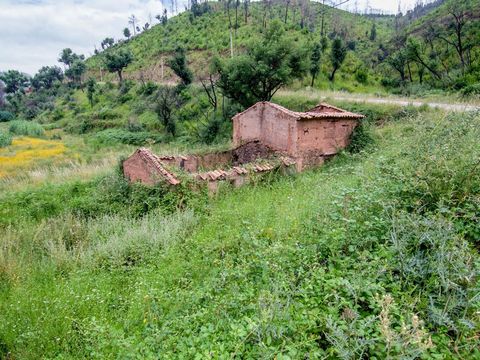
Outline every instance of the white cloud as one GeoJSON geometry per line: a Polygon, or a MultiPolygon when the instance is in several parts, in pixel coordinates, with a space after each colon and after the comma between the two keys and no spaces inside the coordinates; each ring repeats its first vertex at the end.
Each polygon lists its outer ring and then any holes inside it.
{"type": "Polygon", "coordinates": [[[131,14],[135,14],[142,24],[149,22],[151,17],[153,23],[157,22],[154,15],[162,13],[164,5],[158,0],[77,0],[55,1],[51,0],[23,1],[0,0],[0,70],[5,70],[13,68],[32,74],[44,65],[52,65],[57,63],[58,55],[63,48],[70,47],[75,53],[90,55],[93,51],[96,43],[98,48],[101,40],[107,36],[118,39],[123,37],[122,31],[124,27],[128,26],[128,18],[131,14]]]}

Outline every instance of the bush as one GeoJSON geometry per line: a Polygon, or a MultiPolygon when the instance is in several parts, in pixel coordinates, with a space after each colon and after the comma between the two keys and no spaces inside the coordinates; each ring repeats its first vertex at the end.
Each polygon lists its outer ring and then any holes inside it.
{"type": "Polygon", "coordinates": [[[0,122],[6,122],[14,120],[15,116],[14,114],[8,111],[0,111],[0,122]]]}
{"type": "Polygon", "coordinates": [[[464,88],[461,93],[463,97],[474,97],[480,96],[480,83],[475,84],[471,85],[470,85],[464,88]]]}
{"type": "Polygon", "coordinates": [[[17,135],[34,136],[44,136],[44,131],[43,127],[39,124],[35,122],[21,120],[11,121],[9,129],[10,133],[17,135]]]}
{"type": "Polygon", "coordinates": [[[353,153],[357,153],[363,150],[374,143],[374,140],[371,131],[368,130],[366,125],[360,123],[354,130],[351,136],[350,143],[348,147],[347,146],[347,151],[353,153]]]}
{"type": "Polygon", "coordinates": [[[355,74],[355,78],[358,82],[362,84],[366,84],[368,80],[368,74],[366,70],[362,68],[358,68],[355,74]]]}
{"type": "Polygon", "coordinates": [[[12,141],[12,137],[7,133],[0,132],[0,147],[5,147],[11,145],[12,141]]]}

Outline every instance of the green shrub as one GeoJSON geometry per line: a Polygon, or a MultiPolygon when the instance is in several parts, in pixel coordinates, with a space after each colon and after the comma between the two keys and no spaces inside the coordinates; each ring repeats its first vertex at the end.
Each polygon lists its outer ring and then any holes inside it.
{"type": "Polygon", "coordinates": [[[476,84],[470,85],[464,88],[461,92],[462,96],[467,97],[469,97],[480,96],[480,83],[478,83],[476,84]]]}
{"type": "Polygon", "coordinates": [[[5,147],[11,145],[12,141],[12,137],[7,133],[6,133],[0,131],[0,148],[3,147],[5,147]]]}
{"type": "Polygon", "coordinates": [[[1,110],[0,113],[0,122],[5,122],[12,121],[15,117],[16,116],[12,113],[8,111],[5,111],[1,110]]]}
{"type": "Polygon", "coordinates": [[[11,122],[10,121],[10,125],[9,129],[10,133],[17,135],[34,136],[44,136],[44,130],[42,126],[36,122],[20,120],[16,120],[11,122]]]}
{"type": "Polygon", "coordinates": [[[371,132],[368,128],[366,124],[360,123],[354,130],[352,134],[350,139],[350,143],[347,148],[347,152],[348,151],[352,153],[357,153],[365,149],[374,143],[374,139],[371,132]]]}

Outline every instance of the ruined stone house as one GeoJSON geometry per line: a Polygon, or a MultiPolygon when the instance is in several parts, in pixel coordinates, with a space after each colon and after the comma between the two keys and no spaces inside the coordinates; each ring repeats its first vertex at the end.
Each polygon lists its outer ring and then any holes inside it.
{"type": "Polygon", "coordinates": [[[365,116],[352,113],[330,105],[322,103],[306,112],[297,112],[289,110],[279,105],[269,102],[259,102],[233,117],[233,145],[236,147],[253,140],[258,140],[263,144],[276,151],[282,152],[293,158],[297,165],[297,170],[301,171],[305,166],[314,166],[323,163],[324,159],[335,154],[348,145],[350,137],[359,120],[365,116]]]}
{"type": "Polygon", "coordinates": [[[220,181],[229,181],[236,186],[242,185],[254,173],[265,173],[279,168],[284,169],[295,167],[296,171],[301,171],[305,168],[322,164],[326,158],[329,158],[348,145],[351,134],[363,115],[355,114],[327,104],[321,104],[306,112],[295,112],[270,102],[259,102],[233,117],[233,149],[221,152],[216,152],[200,155],[174,156],[157,156],[147,149],[140,148],[123,163],[124,176],[132,182],[139,181],[148,185],[163,181],[171,185],[178,185],[180,182],[175,169],[180,169],[200,181],[205,181],[211,191],[215,191],[220,181]]]}

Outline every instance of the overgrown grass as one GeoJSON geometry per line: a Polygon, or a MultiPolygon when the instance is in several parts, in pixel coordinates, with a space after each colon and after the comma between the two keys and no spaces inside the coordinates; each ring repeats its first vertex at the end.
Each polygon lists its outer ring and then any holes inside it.
{"type": "Polygon", "coordinates": [[[12,141],[12,137],[7,133],[0,131],[0,147],[5,147],[11,145],[12,141]]]}
{"type": "Polygon", "coordinates": [[[35,122],[31,121],[19,120],[15,120],[8,123],[10,124],[9,129],[10,133],[17,135],[34,136],[40,137],[44,135],[44,131],[43,127],[39,124],[35,122]]]}
{"type": "MultiPolygon", "coordinates": [[[[21,358],[55,357],[74,358],[229,358],[233,357],[262,358],[475,358],[479,356],[478,252],[480,181],[478,170],[480,115],[474,114],[444,115],[426,112],[384,121],[381,127],[373,128],[377,145],[357,154],[343,153],[322,168],[250,186],[212,198],[206,207],[186,202],[198,212],[184,211],[165,216],[154,202],[161,193],[143,189],[136,198],[117,192],[124,205],[110,205],[119,215],[102,215],[106,212],[94,209],[89,218],[68,205],[37,220],[19,210],[31,207],[39,201],[22,202],[28,192],[10,195],[8,209],[16,209],[12,219],[24,219],[3,229],[0,244],[0,348],[3,355],[21,358]],[[151,207],[147,215],[133,221],[129,216],[146,212],[123,212],[133,200],[133,210],[143,203],[151,207]]],[[[101,206],[118,189],[109,178],[104,188],[94,181],[84,193],[101,206]]],[[[61,203],[82,203],[70,184],[61,203]]],[[[38,196],[48,202],[59,197],[56,191],[50,198],[44,188],[38,196]]]]}

